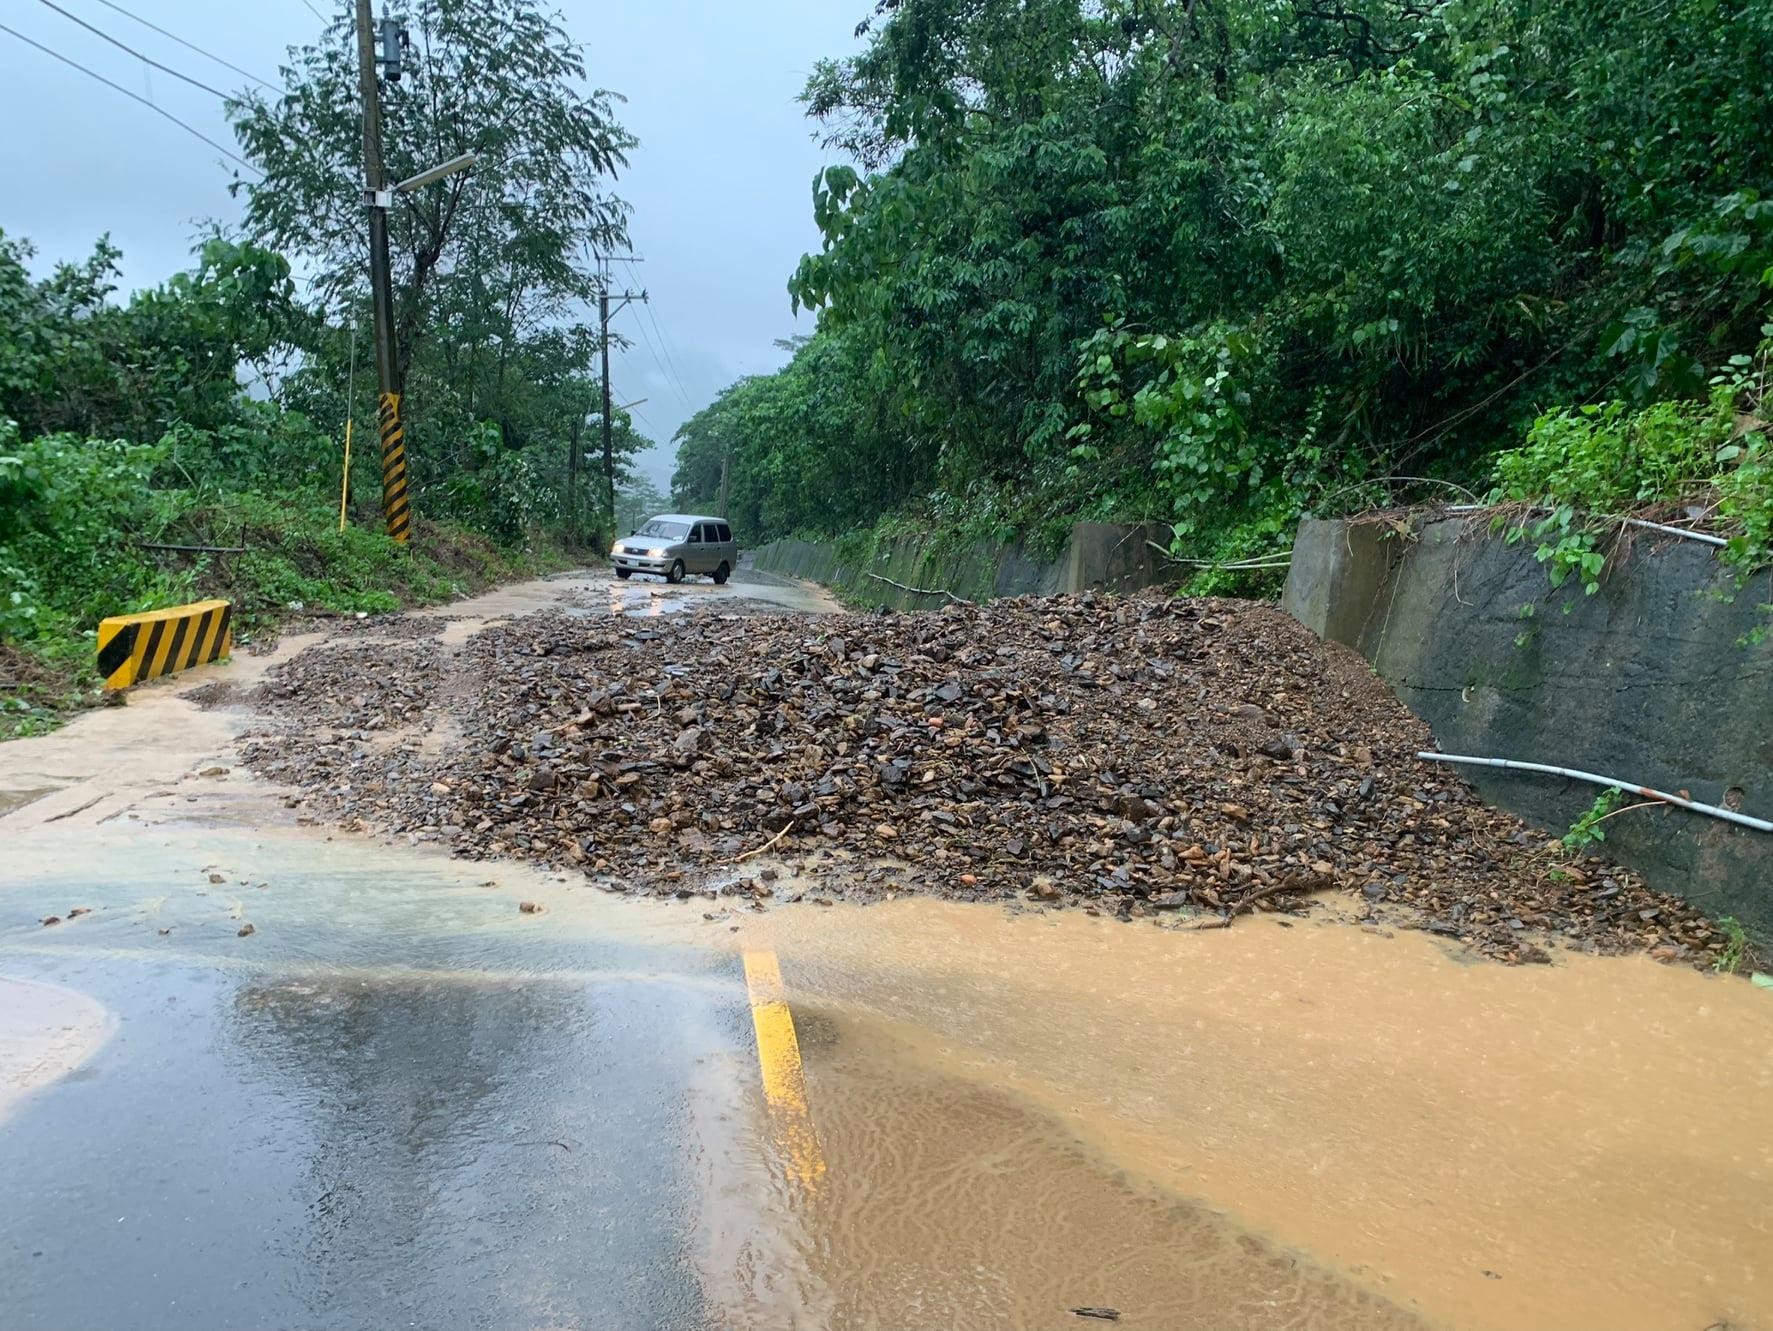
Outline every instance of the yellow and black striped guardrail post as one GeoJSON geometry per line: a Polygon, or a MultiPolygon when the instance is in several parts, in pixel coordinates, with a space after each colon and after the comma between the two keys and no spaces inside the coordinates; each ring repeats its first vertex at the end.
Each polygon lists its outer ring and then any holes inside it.
{"type": "Polygon", "coordinates": [[[224,600],[209,600],[156,611],[107,618],[100,622],[97,637],[98,668],[107,690],[123,689],[135,683],[216,660],[231,653],[231,604],[224,600]]]}
{"type": "Polygon", "coordinates": [[[411,516],[408,495],[408,483],[403,426],[400,413],[401,394],[381,393],[379,404],[379,420],[382,444],[382,491],[387,534],[397,542],[406,543],[409,538],[411,516]]]}

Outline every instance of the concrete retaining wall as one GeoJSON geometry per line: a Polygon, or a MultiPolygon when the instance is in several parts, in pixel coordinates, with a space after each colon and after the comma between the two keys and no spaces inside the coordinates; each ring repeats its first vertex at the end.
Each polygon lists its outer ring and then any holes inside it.
{"type": "Polygon", "coordinates": [[[1101,589],[1128,591],[1177,581],[1146,541],[1168,542],[1167,528],[1079,522],[1057,557],[1043,559],[1018,542],[1007,546],[983,542],[956,547],[916,533],[887,538],[852,550],[848,544],[785,539],[758,548],[753,561],[759,570],[803,578],[830,586],[852,603],[907,609],[931,609],[946,603],[941,595],[918,595],[892,585],[949,591],[968,600],[1101,589]]]}
{"type": "MultiPolygon", "coordinates": [[[[1765,572],[1742,589],[1708,546],[1679,539],[1633,541],[1591,598],[1573,580],[1554,592],[1530,542],[1508,546],[1479,519],[1431,521],[1412,536],[1371,524],[1314,520],[1301,523],[1282,606],[1315,632],[1358,649],[1432,730],[1446,752],[1529,760],[1588,770],[1773,818],[1773,640],[1747,647],[1741,641],[1767,619],[1773,588],[1765,572]]],[[[1693,899],[1715,915],[1733,915],[1763,938],[1773,938],[1773,836],[1679,810],[1652,807],[1608,821],[1606,852],[1640,871],[1655,886],[1693,899]]],[[[1563,831],[1600,791],[1570,780],[1461,767],[1486,797],[1547,829],[1563,831]]]]}

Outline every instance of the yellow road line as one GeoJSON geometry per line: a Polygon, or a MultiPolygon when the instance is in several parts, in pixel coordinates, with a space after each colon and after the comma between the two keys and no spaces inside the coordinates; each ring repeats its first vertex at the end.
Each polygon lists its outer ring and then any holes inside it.
{"type": "Polygon", "coordinates": [[[827,1170],[809,1106],[800,1051],[777,957],[771,950],[747,951],[742,955],[754,1024],[762,1082],[776,1144],[791,1177],[809,1196],[816,1194],[827,1170]]]}

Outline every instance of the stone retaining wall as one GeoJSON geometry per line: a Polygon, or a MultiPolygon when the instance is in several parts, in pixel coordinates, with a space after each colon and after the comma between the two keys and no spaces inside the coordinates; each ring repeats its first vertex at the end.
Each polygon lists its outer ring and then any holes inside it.
{"type": "Polygon", "coordinates": [[[1005,596],[1075,592],[1093,589],[1126,591],[1178,581],[1147,541],[1168,542],[1167,528],[1078,522],[1059,554],[1043,559],[1020,543],[1001,545],[983,542],[958,547],[916,533],[881,539],[851,555],[845,543],[785,539],[757,549],[753,563],[759,570],[802,578],[831,587],[852,603],[901,609],[936,609],[947,601],[936,588],[973,601],[1005,596]],[[893,583],[936,592],[930,595],[907,592],[893,583]]]}

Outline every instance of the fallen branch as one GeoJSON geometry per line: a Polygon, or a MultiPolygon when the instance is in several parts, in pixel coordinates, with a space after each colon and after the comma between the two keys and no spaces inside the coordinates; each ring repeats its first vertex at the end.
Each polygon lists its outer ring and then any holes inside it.
{"type": "Polygon", "coordinates": [[[787,824],[774,835],[769,841],[754,849],[738,856],[734,863],[742,862],[767,851],[780,841],[793,826],[793,818],[790,818],[787,824]]]}
{"type": "Polygon", "coordinates": [[[101,794],[74,808],[44,820],[45,824],[72,817],[88,809],[101,802],[107,795],[101,794]]]}
{"type": "Polygon", "coordinates": [[[1265,885],[1247,894],[1234,904],[1228,913],[1212,921],[1198,923],[1192,927],[1199,930],[1228,928],[1238,915],[1252,908],[1257,901],[1281,892],[1304,890],[1296,883],[1289,881],[1281,881],[1265,885]]]}
{"type": "Polygon", "coordinates": [[[246,546],[183,545],[152,542],[135,542],[137,548],[156,551],[184,553],[231,554],[244,553],[248,550],[246,546]]]}
{"type": "Polygon", "coordinates": [[[874,573],[867,573],[866,576],[874,580],[882,582],[909,593],[919,595],[939,595],[947,597],[953,603],[971,605],[976,603],[966,598],[962,598],[945,588],[921,588],[908,585],[874,573]]]}

